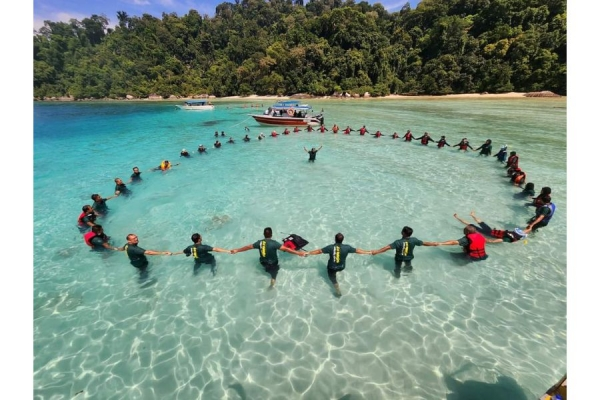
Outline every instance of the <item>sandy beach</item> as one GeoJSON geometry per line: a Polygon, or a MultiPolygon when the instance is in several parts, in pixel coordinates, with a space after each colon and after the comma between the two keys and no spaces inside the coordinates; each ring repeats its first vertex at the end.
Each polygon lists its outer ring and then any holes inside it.
{"type": "MultiPolygon", "coordinates": [[[[366,97],[317,96],[302,94],[287,96],[268,95],[264,96],[255,95],[243,96],[234,96],[220,97],[204,95],[172,97],[166,99],[156,95],[151,95],[147,98],[113,99],[82,99],[77,101],[157,101],[176,102],[195,99],[206,99],[218,101],[223,100],[232,100],[251,101],[274,100],[278,101],[298,99],[299,100],[310,100],[314,99],[323,100],[331,99],[338,100],[358,101],[381,100],[423,99],[517,99],[530,97],[535,98],[549,98],[566,97],[555,95],[551,92],[544,91],[531,93],[519,92],[513,92],[493,94],[485,93],[453,94],[436,96],[430,95],[423,95],[413,96],[392,94],[387,96],[379,97],[370,96],[366,97]]],[[[35,101],[76,101],[71,97],[53,97],[52,98],[40,99],[34,98],[35,101]]]]}

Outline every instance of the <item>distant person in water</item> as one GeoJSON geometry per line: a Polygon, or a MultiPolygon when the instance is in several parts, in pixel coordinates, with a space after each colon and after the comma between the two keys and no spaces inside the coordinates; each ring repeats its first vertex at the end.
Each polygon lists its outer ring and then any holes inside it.
{"type": "Polygon", "coordinates": [[[359,130],[359,134],[362,136],[366,134],[364,133],[369,133],[369,132],[364,124],[359,130]]]}
{"type": "Polygon", "coordinates": [[[295,128],[294,126],[293,132],[295,133],[299,133],[300,131],[300,130],[297,125],[295,128]]]}
{"type": "Polygon", "coordinates": [[[300,256],[303,256],[307,253],[294,250],[284,246],[280,243],[272,239],[272,230],[270,227],[266,227],[263,232],[264,238],[246,246],[231,250],[230,253],[233,254],[253,249],[258,249],[260,254],[259,261],[267,273],[271,275],[270,285],[271,289],[275,284],[279,269],[280,269],[278,261],[277,251],[283,251],[300,256]]]}
{"type": "Polygon", "coordinates": [[[305,146],[303,150],[309,154],[309,158],[308,161],[310,162],[314,162],[316,159],[316,155],[318,151],[322,148],[322,145],[317,149],[314,147],[311,148],[311,150],[307,150],[305,146]]]}
{"type": "Polygon", "coordinates": [[[177,163],[178,164],[173,164],[168,160],[163,160],[160,165],[156,167],[151,169],[151,171],[165,171],[170,169],[174,166],[177,166],[181,164],[177,163]]]}
{"type": "Polygon", "coordinates": [[[474,226],[477,232],[495,239],[486,239],[487,243],[498,243],[505,242],[512,243],[527,237],[529,230],[523,230],[519,228],[515,228],[512,230],[505,230],[493,229],[475,215],[474,211],[470,211],[470,215],[479,226],[473,225],[462,219],[455,213],[453,216],[462,223],[467,226],[474,226]]]}
{"type": "Polygon", "coordinates": [[[312,126],[310,125],[309,124],[305,130],[309,132],[313,132],[314,130],[312,126]]]}
{"type": "Polygon", "coordinates": [[[82,212],[78,218],[77,225],[81,233],[87,232],[90,228],[94,226],[97,216],[96,212],[93,209],[91,205],[84,205],[82,208],[82,212]]]}
{"type": "Polygon", "coordinates": [[[189,158],[190,156],[189,152],[185,149],[182,149],[180,153],[180,157],[184,157],[189,158]]]}
{"type": "Polygon", "coordinates": [[[200,144],[198,148],[198,152],[201,153],[205,153],[207,149],[206,148],[206,147],[202,145],[204,144],[200,144]]]}
{"type": "Polygon", "coordinates": [[[222,144],[221,143],[219,140],[216,140],[215,144],[214,142],[214,147],[216,148],[220,148],[222,144]]]}
{"type": "Polygon", "coordinates": [[[110,237],[105,234],[101,225],[94,225],[88,233],[84,234],[84,241],[87,245],[91,247],[91,250],[97,251],[112,250],[117,250],[119,249],[109,244],[110,237]]]}
{"type": "Polygon", "coordinates": [[[227,142],[228,143],[232,144],[235,143],[233,138],[231,137],[230,136],[227,142]]]}
{"type": "Polygon", "coordinates": [[[283,130],[282,135],[289,135],[290,133],[289,129],[286,127],[284,131],[283,130]]]}
{"type": "Polygon", "coordinates": [[[110,200],[118,196],[114,195],[106,198],[102,198],[99,194],[93,194],[92,193],[91,198],[93,201],[92,207],[95,212],[100,216],[106,215],[108,213],[109,209],[106,203],[106,201],[110,200]]]}
{"type": "Polygon", "coordinates": [[[425,132],[421,137],[417,138],[414,139],[416,140],[420,140],[422,145],[428,145],[429,142],[436,142],[430,137],[429,133],[425,132]]]}
{"type": "Polygon", "coordinates": [[[245,125],[245,130],[246,132],[250,132],[250,129],[246,126],[245,125]]]}
{"type": "Polygon", "coordinates": [[[226,137],[226,135],[224,131],[221,131],[221,137],[226,137]]]}
{"type": "Polygon", "coordinates": [[[374,138],[378,138],[382,136],[385,136],[380,132],[382,131],[377,130],[374,134],[370,134],[374,136],[374,138]]]}
{"type": "Polygon", "coordinates": [[[402,265],[404,262],[404,267],[406,271],[412,270],[412,261],[414,257],[413,251],[416,246],[436,246],[436,242],[429,242],[420,240],[416,238],[412,237],[413,229],[407,226],[404,226],[401,232],[402,238],[396,240],[390,244],[379,249],[371,251],[372,255],[376,255],[392,249],[396,249],[395,260],[395,265],[394,274],[396,278],[400,278],[400,274],[402,265]]]}
{"type": "Polygon", "coordinates": [[[544,204],[542,199],[546,196],[551,199],[551,188],[549,187],[542,187],[540,194],[536,197],[535,198],[530,205],[534,206],[537,208],[543,206],[544,204]]]}
{"type": "Polygon", "coordinates": [[[406,140],[404,141],[410,142],[414,138],[413,135],[410,130],[407,130],[407,131],[403,137],[406,140]]]}
{"type": "Polygon", "coordinates": [[[355,130],[353,129],[348,126],[343,130],[343,133],[349,135],[350,133],[351,132],[355,130]]]}
{"type": "Polygon", "coordinates": [[[526,181],[526,173],[520,168],[516,168],[512,175],[511,176],[510,180],[514,183],[515,186],[522,186],[526,181]]]}
{"type": "Polygon", "coordinates": [[[451,147],[459,147],[459,150],[465,151],[469,151],[466,149],[470,148],[472,150],[474,150],[469,143],[468,139],[467,138],[463,138],[459,143],[451,147]]]}
{"type": "Polygon", "coordinates": [[[328,130],[324,125],[319,125],[321,126],[317,129],[322,133],[326,132],[324,131],[328,131],[328,130]]]}
{"type": "Polygon", "coordinates": [[[446,146],[450,147],[449,143],[446,140],[446,139],[445,135],[442,135],[440,140],[436,142],[437,144],[438,149],[446,146]]]}
{"type": "Polygon", "coordinates": [[[251,140],[247,134],[246,134],[243,139],[244,142],[249,142],[251,140]]]}
{"type": "Polygon", "coordinates": [[[343,271],[345,268],[345,262],[348,254],[354,253],[359,254],[372,254],[371,251],[364,250],[342,243],[344,239],[344,235],[338,232],[335,236],[335,243],[324,247],[323,248],[314,250],[307,253],[307,255],[329,254],[329,259],[327,265],[327,274],[334,287],[336,296],[339,297],[342,295],[337,278],[337,273],[343,271]]]}
{"type": "Polygon", "coordinates": [[[334,124],[332,128],[332,132],[335,134],[337,134],[339,130],[339,126],[336,125],[338,124],[334,124]]]}
{"type": "Polygon", "coordinates": [[[121,179],[122,178],[115,178],[114,183],[115,181],[115,195],[118,196],[122,195],[124,196],[128,196],[131,194],[131,190],[128,189],[121,179]]]}
{"type": "Polygon", "coordinates": [[[506,163],[507,173],[507,175],[512,175],[515,169],[519,167],[519,156],[518,156],[516,151],[511,151],[506,163]]]}
{"type": "Polygon", "coordinates": [[[270,135],[272,137],[277,137],[279,134],[274,130],[273,130],[270,135]]]}
{"type": "Polygon", "coordinates": [[[194,233],[191,237],[193,244],[187,247],[183,251],[171,253],[172,255],[185,254],[186,257],[193,256],[194,258],[194,275],[197,275],[202,264],[210,265],[213,276],[216,274],[216,259],[210,252],[230,253],[230,250],[222,248],[206,245],[202,243],[202,236],[198,233],[194,233]]]}
{"type": "Polygon", "coordinates": [[[507,149],[507,145],[503,145],[499,151],[493,156],[496,157],[498,162],[505,163],[507,160],[507,156],[508,154],[507,149]]]}
{"type": "Polygon", "coordinates": [[[263,140],[261,139],[265,138],[265,135],[261,132],[257,137],[258,140],[263,140]]]}
{"type": "Polygon", "coordinates": [[[535,186],[533,182],[527,182],[522,192],[523,197],[535,197],[535,186]]]}
{"type": "Polygon", "coordinates": [[[125,251],[130,261],[131,265],[138,269],[140,275],[139,277],[141,283],[148,278],[148,269],[149,263],[146,255],[170,255],[173,253],[166,251],[147,250],[138,246],[139,242],[138,236],[132,233],[131,233],[126,236],[127,243],[122,247],[115,249],[121,251],[125,251]]]}
{"type": "Polygon", "coordinates": [[[131,176],[130,175],[130,180],[127,182],[130,183],[138,183],[142,181],[141,174],[138,167],[136,166],[132,168],[133,172],[131,176]]]}
{"type": "Polygon", "coordinates": [[[481,146],[474,150],[475,151],[480,150],[479,156],[480,155],[490,156],[492,151],[492,141],[491,139],[487,139],[481,146]]]}
{"type": "Polygon", "coordinates": [[[220,137],[219,136],[219,135],[218,131],[215,131],[214,136],[216,138],[220,137]]]}

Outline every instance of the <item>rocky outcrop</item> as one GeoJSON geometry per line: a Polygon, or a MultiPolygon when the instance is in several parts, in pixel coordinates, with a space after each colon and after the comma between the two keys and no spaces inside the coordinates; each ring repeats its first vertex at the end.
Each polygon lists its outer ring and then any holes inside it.
{"type": "Polygon", "coordinates": [[[126,99],[129,100],[131,100],[135,98],[133,95],[128,95],[130,94],[126,95],[126,99]]]}
{"type": "Polygon", "coordinates": [[[550,91],[541,91],[539,92],[530,92],[525,94],[525,97],[561,97],[561,96],[550,91]]]}
{"type": "Polygon", "coordinates": [[[365,98],[370,98],[371,96],[372,95],[368,92],[365,92],[363,96],[365,98]]]}

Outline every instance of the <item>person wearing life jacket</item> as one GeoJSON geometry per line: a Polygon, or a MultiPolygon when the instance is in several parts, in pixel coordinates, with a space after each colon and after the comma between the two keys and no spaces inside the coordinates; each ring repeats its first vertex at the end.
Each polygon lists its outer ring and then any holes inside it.
{"type": "Polygon", "coordinates": [[[526,180],[526,173],[519,168],[517,168],[511,177],[511,181],[513,182],[515,186],[520,186],[524,184],[526,180]]]}
{"type": "Polygon", "coordinates": [[[231,137],[230,136],[227,142],[227,143],[234,144],[235,142],[233,138],[231,137]]]}
{"type": "Polygon", "coordinates": [[[542,187],[540,194],[534,199],[530,205],[535,207],[538,208],[544,205],[542,198],[547,195],[551,200],[551,188],[549,187],[542,187]]]}
{"type": "Polygon", "coordinates": [[[201,153],[205,153],[207,149],[206,148],[206,147],[202,145],[204,144],[200,144],[198,148],[198,152],[201,153]]]}
{"type": "Polygon", "coordinates": [[[459,150],[468,151],[467,148],[471,148],[469,149],[474,150],[470,145],[468,140],[467,138],[463,138],[459,143],[451,147],[459,147],[459,150]]]}
{"type": "Polygon", "coordinates": [[[286,127],[284,131],[281,133],[284,135],[288,135],[290,132],[288,128],[286,127]]]}
{"type": "Polygon", "coordinates": [[[518,169],[519,158],[516,152],[517,151],[511,151],[509,156],[506,162],[506,165],[507,171],[510,171],[510,173],[506,172],[510,175],[512,174],[517,167],[518,169]]]}
{"type": "Polygon", "coordinates": [[[550,195],[544,195],[541,199],[543,205],[537,208],[536,211],[535,216],[531,218],[528,222],[527,230],[531,231],[535,231],[540,228],[547,226],[550,221],[555,213],[556,207],[551,201],[550,195]]]}
{"type": "Polygon", "coordinates": [[[498,243],[505,242],[512,243],[527,237],[528,232],[519,228],[515,228],[512,230],[507,230],[493,229],[483,221],[476,216],[472,210],[470,215],[479,226],[473,225],[462,219],[455,213],[454,216],[460,222],[467,226],[474,226],[477,231],[483,235],[493,238],[485,241],[488,243],[498,243]]]}
{"type": "Polygon", "coordinates": [[[154,171],[159,171],[157,170],[164,171],[171,169],[174,165],[175,166],[179,165],[179,163],[175,164],[170,163],[170,161],[168,160],[163,160],[160,165],[152,169],[154,171]]]}
{"type": "Polygon", "coordinates": [[[78,218],[77,225],[81,233],[87,232],[91,227],[95,226],[95,223],[97,216],[91,205],[84,205],[82,208],[82,212],[78,218]]]}
{"type": "Polygon", "coordinates": [[[303,250],[301,249],[309,243],[309,242],[304,239],[300,236],[295,234],[290,234],[289,236],[283,239],[283,246],[293,250],[303,250]]]}
{"type": "Polygon", "coordinates": [[[369,131],[367,130],[365,125],[364,125],[359,129],[359,134],[362,136],[366,134],[364,133],[369,133],[369,131]]]}
{"type": "Polygon", "coordinates": [[[106,249],[113,250],[118,250],[117,248],[110,245],[109,243],[110,237],[105,234],[101,225],[95,225],[90,232],[88,232],[83,235],[84,241],[93,250],[98,251],[102,251],[106,249]]]}
{"type": "Polygon", "coordinates": [[[279,134],[274,130],[273,130],[270,135],[272,137],[277,137],[279,134]]]}
{"type": "Polygon", "coordinates": [[[344,239],[344,235],[338,232],[335,236],[335,243],[324,247],[320,249],[313,250],[305,254],[309,255],[328,254],[329,258],[327,265],[327,274],[335,289],[335,293],[336,297],[340,297],[342,294],[336,277],[337,273],[345,269],[345,262],[348,254],[354,253],[359,254],[367,254],[372,255],[371,251],[364,250],[342,243],[344,239]]]}
{"type": "Polygon", "coordinates": [[[246,134],[244,138],[243,139],[244,142],[249,142],[251,140],[247,134],[246,134]]]}
{"type": "Polygon", "coordinates": [[[436,142],[437,144],[438,149],[446,146],[450,147],[449,143],[446,140],[446,139],[445,135],[442,135],[440,140],[436,142]]]}
{"type": "Polygon", "coordinates": [[[491,239],[487,239],[480,233],[479,233],[474,225],[468,224],[463,231],[465,236],[457,240],[450,240],[442,242],[435,242],[439,245],[460,245],[463,249],[469,259],[473,261],[487,260],[488,256],[485,251],[485,242],[492,242],[491,239]]]}
{"type": "Polygon", "coordinates": [[[348,126],[343,130],[343,133],[349,135],[350,133],[350,132],[354,131],[353,129],[348,126]]]}
{"type": "Polygon", "coordinates": [[[272,239],[272,228],[266,227],[263,232],[264,238],[246,246],[234,249],[230,251],[231,254],[235,254],[240,252],[244,252],[253,249],[258,249],[260,254],[259,261],[267,273],[271,275],[270,287],[274,287],[279,269],[277,251],[283,251],[300,256],[305,256],[306,252],[301,252],[289,248],[272,239]]]}
{"type": "Polygon", "coordinates": [[[397,132],[394,132],[392,136],[392,139],[396,139],[400,137],[399,136],[397,132]]]}
{"type": "Polygon", "coordinates": [[[328,131],[328,130],[324,125],[319,125],[321,126],[317,129],[322,133],[326,132],[324,131],[328,131]]]}
{"type": "Polygon", "coordinates": [[[407,131],[403,137],[405,141],[411,142],[414,137],[410,130],[407,130],[407,131]]]}
{"type": "Polygon", "coordinates": [[[522,192],[520,193],[522,193],[521,197],[528,197],[532,198],[535,197],[535,186],[533,182],[527,182],[522,192]]]}
{"type": "Polygon", "coordinates": [[[434,141],[426,131],[424,134],[424,135],[418,138],[415,138],[415,140],[421,140],[421,144],[424,145],[428,145],[429,142],[434,142],[434,141]]]}
{"type": "Polygon", "coordinates": [[[378,138],[384,135],[378,130],[378,131],[375,132],[377,133],[371,134],[372,136],[373,134],[374,138],[378,138]]]}
{"type": "Polygon", "coordinates": [[[312,126],[313,125],[308,125],[306,129],[305,130],[309,132],[313,132],[314,130],[312,126]]]}
{"type": "Polygon", "coordinates": [[[337,124],[333,124],[335,125],[332,128],[332,132],[335,134],[337,134],[339,130],[339,126],[338,128],[337,124]]]}

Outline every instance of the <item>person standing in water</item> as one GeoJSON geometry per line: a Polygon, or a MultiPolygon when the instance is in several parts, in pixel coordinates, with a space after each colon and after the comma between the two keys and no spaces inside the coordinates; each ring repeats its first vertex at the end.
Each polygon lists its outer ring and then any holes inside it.
{"type": "Polygon", "coordinates": [[[335,236],[335,243],[324,247],[323,248],[314,250],[307,253],[307,255],[316,255],[325,253],[329,255],[329,259],[327,265],[327,270],[328,276],[334,287],[336,296],[339,297],[342,295],[337,278],[337,273],[345,269],[345,262],[348,254],[352,253],[363,254],[372,254],[371,251],[364,250],[342,243],[344,239],[344,235],[338,232],[335,236]]]}
{"type": "Polygon", "coordinates": [[[271,278],[270,283],[270,288],[273,288],[276,282],[276,278],[279,270],[277,251],[283,251],[300,256],[305,256],[306,253],[293,250],[272,239],[272,230],[270,227],[266,227],[263,231],[264,239],[256,241],[255,243],[247,245],[243,247],[231,250],[230,253],[233,254],[253,249],[258,249],[260,254],[259,261],[264,268],[266,272],[270,274],[271,278]]]}
{"type": "Polygon", "coordinates": [[[318,151],[322,148],[322,144],[317,150],[315,147],[312,147],[310,151],[305,148],[307,147],[304,147],[304,151],[308,153],[309,154],[309,158],[308,161],[310,162],[314,162],[316,159],[316,155],[318,151]]]}
{"type": "Polygon", "coordinates": [[[230,253],[230,250],[222,248],[202,244],[202,237],[199,233],[195,233],[190,237],[193,243],[180,252],[175,252],[171,254],[173,255],[185,254],[186,257],[193,256],[194,258],[194,275],[197,275],[202,264],[210,265],[213,276],[216,274],[216,259],[210,252],[230,253]]]}

